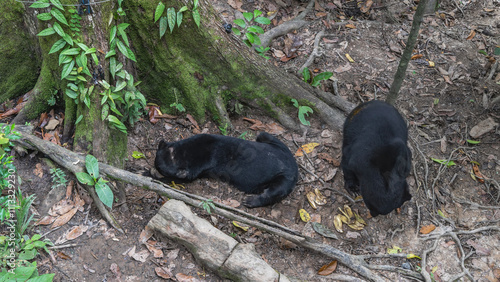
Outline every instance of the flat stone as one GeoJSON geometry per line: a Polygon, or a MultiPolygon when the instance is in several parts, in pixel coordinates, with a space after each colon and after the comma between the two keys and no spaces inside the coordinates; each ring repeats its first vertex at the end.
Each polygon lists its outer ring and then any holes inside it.
{"type": "Polygon", "coordinates": [[[488,119],[482,121],[472,128],[469,133],[472,138],[477,138],[495,129],[499,124],[494,121],[493,118],[489,117],[488,119]]]}

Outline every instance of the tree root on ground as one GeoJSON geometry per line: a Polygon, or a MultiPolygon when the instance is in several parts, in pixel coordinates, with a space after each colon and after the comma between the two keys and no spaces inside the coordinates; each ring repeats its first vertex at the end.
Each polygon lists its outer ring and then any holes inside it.
{"type": "Polygon", "coordinates": [[[305,16],[313,9],[315,1],[311,0],[305,10],[301,12],[298,16],[293,19],[275,27],[267,31],[263,34],[259,36],[261,43],[260,47],[268,47],[273,39],[280,36],[284,35],[293,30],[299,29],[310,22],[304,20],[305,16]]]}
{"type": "MultiPolygon", "coordinates": [[[[213,212],[224,217],[244,223],[288,240],[302,247],[312,250],[336,260],[365,278],[372,281],[386,281],[371,270],[382,270],[398,272],[416,279],[422,279],[419,273],[401,268],[387,265],[373,265],[365,261],[368,259],[381,257],[377,255],[352,255],[306,236],[302,235],[297,231],[293,230],[274,222],[250,214],[238,209],[214,202],[216,207],[213,212]]],[[[99,162],[100,172],[113,179],[118,179],[139,187],[155,192],[173,199],[182,201],[194,207],[199,208],[200,201],[207,201],[205,198],[174,189],[158,181],[101,163],[99,162]]],[[[24,145],[42,152],[63,167],[74,173],[83,171],[85,157],[49,142],[40,139],[31,134],[31,128],[26,126],[19,126],[15,128],[21,133],[22,138],[13,142],[24,145]]],[[[384,255],[385,258],[405,258],[406,254],[398,254],[396,255],[384,255]]],[[[96,203],[101,201],[96,199],[96,203]]]]}

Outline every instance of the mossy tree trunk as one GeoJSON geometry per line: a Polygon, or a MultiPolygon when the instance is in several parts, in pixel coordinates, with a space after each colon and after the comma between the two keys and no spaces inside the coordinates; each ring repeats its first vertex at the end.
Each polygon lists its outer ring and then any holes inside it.
{"type": "MultiPolygon", "coordinates": [[[[136,0],[126,2],[128,21],[131,25],[128,31],[137,57],[137,72],[142,81],[141,90],[153,101],[163,106],[164,111],[168,110],[168,105],[175,102],[181,103],[199,120],[204,121],[206,111],[212,114],[212,118],[222,124],[228,123],[227,114],[229,100],[236,99],[245,104],[261,108],[290,128],[298,129],[297,120],[297,109],[293,108],[289,98],[295,98],[302,104],[311,105],[326,123],[336,129],[340,129],[344,119],[344,112],[352,109],[352,105],[329,93],[325,93],[313,88],[296,77],[281,70],[249,48],[233,34],[228,34],[222,26],[223,21],[214,10],[209,1],[201,0],[198,8],[201,15],[201,26],[197,27],[189,11],[185,13],[181,27],[175,27],[171,34],[169,29],[162,39],[159,35],[159,24],[154,22],[154,12],[159,0],[136,0]]],[[[186,6],[191,10],[193,6],[193,0],[179,0],[177,1],[163,1],[167,7],[174,7],[177,12],[182,6],[186,6]]]]}

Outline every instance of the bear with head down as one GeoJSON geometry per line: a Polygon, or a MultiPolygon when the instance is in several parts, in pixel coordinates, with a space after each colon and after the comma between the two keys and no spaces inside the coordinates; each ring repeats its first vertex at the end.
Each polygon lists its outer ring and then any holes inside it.
{"type": "Polygon", "coordinates": [[[406,124],[399,112],[390,104],[380,101],[371,101],[358,105],[348,116],[344,125],[344,130],[341,165],[343,172],[346,191],[356,194],[361,193],[364,201],[372,216],[385,215],[398,208],[406,201],[411,199],[406,178],[410,174],[412,153],[407,146],[407,138],[408,134],[406,124]]]}
{"type": "Polygon", "coordinates": [[[245,197],[243,204],[251,208],[271,205],[280,201],[292,192],[298,179],[298,168],[294,157],[288,148],[281,141],[267,133],[260,133],[255,142],[236,138],[218,135],[201,134],[176,142],[170,142],[160,141],[155,161],[155,168],[164,176],[166,181],[188,182],[198,178],[210,178],[220,180],[229,183],[238,189],[248,194],[253,194],[245,197]]]}

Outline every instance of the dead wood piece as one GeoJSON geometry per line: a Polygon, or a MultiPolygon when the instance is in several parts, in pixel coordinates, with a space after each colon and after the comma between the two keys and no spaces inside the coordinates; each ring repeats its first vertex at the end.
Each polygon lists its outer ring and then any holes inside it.
{"type": "Polygon", "coordinates": [[[191,210],[186,204],[181,201],[175,200],[169,200],[151,220],[148,224],[149,227],[165,236],[178,242],[187,247],[195,257],[197,261],[206,266],[213,271],[217,272],[221,277],[239,281],[277,281],[281,275],[270,266],[256,253],[254,245],[250,244],[240,244],[234,239],[213,226],[207,221],[193,214],[191,210]]]}
{"type": "MultiPolygon", "coordinates": [[[[305,248],[315,251],[334,259],[371,281],[386,281],[381,277],[370,270],[377,267],[366,262],[367,256],[353,255],[346,253],[327,244],[322,243],[288,228],[265,219],[259,218],[243,211],[215,202],[216,208],[212,210],[213,213],[257,228],[263,231],[279,236],[305,248]]],[[[121,180],[142,188],[153,191],[169,198],[179,200],[194,207],[199,207],[200,201],[208,201],[205,198],[174,189],[158,181],[101,163],[99,163],[100,172],[108,177],[121,180]]],[[[18,144],[27,144],[29,147],[34,148],[48,156],[53,160],[73,173],[83,171],[85,157],[50,142],[42,140],[31,134],[31,127],[21,126],[16,126],[16,128],[22,135],[21,139],[13,141],[18,144]]]]}

